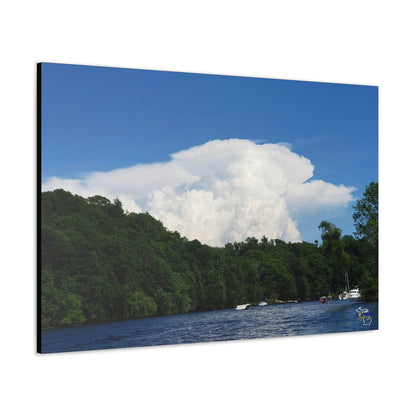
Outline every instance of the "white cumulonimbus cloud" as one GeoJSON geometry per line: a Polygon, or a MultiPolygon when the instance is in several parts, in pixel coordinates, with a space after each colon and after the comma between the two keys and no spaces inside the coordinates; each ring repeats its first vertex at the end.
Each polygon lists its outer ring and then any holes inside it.
{"type": "Polygon", "coordinates": [[[294,216],[300,216],[320,209],[344,206],[353,200],[352,193],[356,188],[335,185],[319,180],[311,180],[314,168],[310,160],[291,151],[286,144],[258,144],[249,140],[229,139],[211,141],[171,155],[171,160],[165,163],[140,164],[107,172],[95,172],[88,174],[82,179],[64,179],[53,177],[43,183],[42,190],[47,191],[61,188],[84,197],[101,195],[111,199],[119,198],[125,209],[131,212],[148,212],[163,223],[169,230],[176,231],[191,240],[197,239],[206,244],[219,246],[228,242],[241,241],[249,237],[265,237],[293,242],[300,241],[301,237],[294,216]]]}

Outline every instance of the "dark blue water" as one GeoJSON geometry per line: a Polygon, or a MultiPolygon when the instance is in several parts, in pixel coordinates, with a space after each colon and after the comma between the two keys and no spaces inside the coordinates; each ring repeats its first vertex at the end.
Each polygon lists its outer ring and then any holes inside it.
{"type": "Polygon", "coordinates": [[[331,303],[321,304],[316,301],[281,304],[253,307],[247,310],[238,310],[231,309],[207,312],[182,314],[93,325],[88,325],[69,328],[42,330],[42,352],[59,352],[160,345],[269,337],[329,333],[338,332],[372,330],[378,329],[378,302],[344,301],[335,300],[331,303]],[[356,311],[361,306],[361,315],[356,311]]]}

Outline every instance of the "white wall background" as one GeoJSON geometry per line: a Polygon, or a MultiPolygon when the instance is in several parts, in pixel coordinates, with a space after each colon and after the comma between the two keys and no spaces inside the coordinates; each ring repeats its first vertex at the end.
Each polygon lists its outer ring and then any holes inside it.
{"type": "Polygon", "coordinates": [[[176,414],[184,415],[283,414],[320,414],[333,411],[338,415],[410,414],[415,368],[414,309],[410,307],[415,291],[415,268],[412,256],[415,227],[413,202],[415,122],[415,24],[410,1],[290,1],[152,1],[79,1],[63,2],[39,0],[6,2],[0,6],[1,72],[0,83],[1,153],[1,296],[0,413],[7,415],[75,415],[176,414]],[[35,354],[35,197],[36,154],[35,135],[35,63],[39,61],[97,65],[378,85],[380,89],[380,231],[381,235],[380,330],[363,333],[268,339],[263,340],[44,355],[35,354]]]}

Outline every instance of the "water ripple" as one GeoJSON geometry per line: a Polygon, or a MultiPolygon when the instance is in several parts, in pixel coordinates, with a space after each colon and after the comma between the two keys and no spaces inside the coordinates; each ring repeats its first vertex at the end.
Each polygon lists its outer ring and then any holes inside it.
{"type": "Polygon", "coordinates": [[[335,301],[330,304],[319,304],[319,302],[309,302],[273,305],[261,307],[253,307],[247,310],[237,311],[233,309],[216,311],[165,316],[111,323],[48,330],[42,331],[42,352],[76,351],[100,349],[187,343],[283,336],[369,330],[378,329],[378,302],[366,303],[362,302],[348,303],[341,301],[335,301]],[[365,326],[355,311],[359,305],[371,312],[372,321],[370,326],[365,326]]]}

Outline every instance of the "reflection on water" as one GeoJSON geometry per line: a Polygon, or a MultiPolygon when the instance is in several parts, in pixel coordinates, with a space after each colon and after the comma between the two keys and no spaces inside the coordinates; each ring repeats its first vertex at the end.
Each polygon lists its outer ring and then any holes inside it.
{"type": "Polygon", "coordinates": [[[370,330],[378,329],[378,302],[349,302],[336,300],[331,303],[321,304],[317,301],[282,304],[255,307],[239,311],[232,309],[207,312],[174,315],[118,322],[48,330],[42,331],[42,352],[78,351],[85,350],[175,344],[282,336],[370,330]]]}

